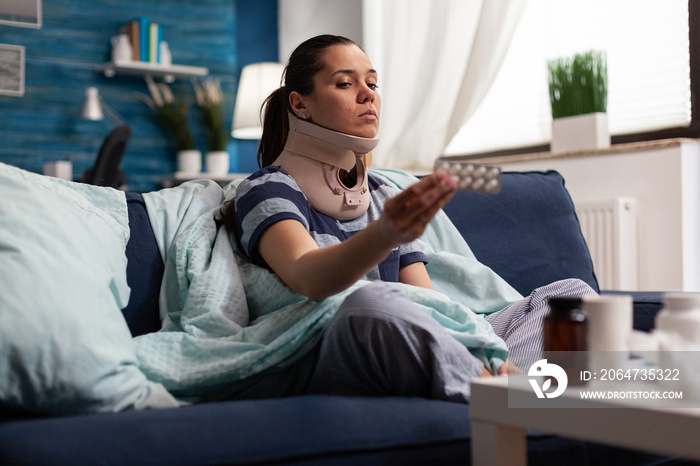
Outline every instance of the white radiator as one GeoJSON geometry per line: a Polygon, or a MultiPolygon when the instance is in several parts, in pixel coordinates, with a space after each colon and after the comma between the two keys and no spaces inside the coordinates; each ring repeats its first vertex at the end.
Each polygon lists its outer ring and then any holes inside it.
{"type": "Polygon", "coordinates": [[[622,290],[633,291],[637,290],[637,223],[636,200],[632,198],[615,198],[611,199],[586,201],[574,201],[575,209],[581,225],[582,232],[588,246],[592,259],[596,276],[601,290],[622,290]]]}

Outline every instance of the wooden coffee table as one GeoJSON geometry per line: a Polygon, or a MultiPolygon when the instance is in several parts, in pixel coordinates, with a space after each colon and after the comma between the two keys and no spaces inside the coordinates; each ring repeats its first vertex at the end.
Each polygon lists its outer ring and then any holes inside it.
{"type": "MultiPolygon", "coordinates": [[[[679,401],[672,407],[648,400],[627,399],[623,400],[582,400],[579,391],[587,386],[570,386],[556,401],[576,407],[546,408],[519,408],[509,407],[509,391],[511,397],[535,396],[526,374],[513,376],[482,378],[472,381],[471,388],[470,414],[472,426],[472,461],[474,465],[525,465],[527,461],[526,429],[532,429],[566,437],[666,455],[679,456],[700,461],[700,407],[700,401],[679,401]]],[[[614,389],[621,390],[636,390],[640,388],[639,384],[618,382],[614,389]]],[[[587,389],[596,389],[596,384],[588,384],[587,389]]],[[[605,385],[605,389],[611,389],[610,385],[605,385]]]]}

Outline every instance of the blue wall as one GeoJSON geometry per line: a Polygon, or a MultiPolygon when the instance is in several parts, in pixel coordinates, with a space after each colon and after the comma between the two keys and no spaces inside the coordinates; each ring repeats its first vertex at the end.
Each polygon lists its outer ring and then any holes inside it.
{"type": "MultiPolygon", "coordinates": [[[[158,125],[149,109],[134,97],[134,92],[149,93],[142,77],[120,75],[107,79],[94,68],[110,59],[110,38],[117,33],[120,26],[137,16],[145,16],[161,25],[175,64],[208,67],[212,78],[220,79],[225,95],[225,124],[230,127],[236,90],[241,67],[249,62],[277,60],[277,0],[91,0],[43,0],[43,27],[39,30],[0,26],[0,43],[26,46],[25,97],[0,96],[0,161],[35,172],[41,172],[43,162],[53,160],[72,160],[75,178],[92,166],[102,141],[113,127],[108,120],[96,122],[80,120],[80,108],[86,86],[98,86],[105,101],[120,114],[132,128],[133,133],[122,162],[129,188],[140,192],[158,188],[158,180],[175,171],[175,149],[166,132],[158,125]]],[[[231,171],[252,171],[258,167],[255,158],[256,143],[231,139],[228,148],[232,158],[231,171]]],[[[198,111],[194,106],[189,115],[199,148],[206,149],[205,135],[198,118],[198,111]]],[[[193,95],[190,83],[186,80],[175,82],[174,87],[184,86],[188,95],[193,95]]]]}

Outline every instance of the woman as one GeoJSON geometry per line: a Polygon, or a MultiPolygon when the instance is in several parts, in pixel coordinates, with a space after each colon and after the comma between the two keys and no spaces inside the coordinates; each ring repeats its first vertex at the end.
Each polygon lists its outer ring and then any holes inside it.
{"type": "MultiPolygon", "coordinates": [[[[235,232],[250,261],[274,272],[292,289],[312,300],[320,300],[345,290],[362,278],[376,280],[348,296],[324,331],[321,344],[294,368],[295,386],[280,388],[285,394],[301,392],[352,395],[390,395],[421,396],[467,402],[470,378],[491,375],[483,363],[447,333],[439,324],[399,292],[380,283],[384,281],[396,281],[420,287],[434,288],[425,266],[426,258],[415,243],[436,213],[451,199],[457,185],[446,173],[433,173],[396,195],[386,183],[367,174],[362,156],[376,146],[381,107],[377,73],[360,47],[347,38],[325,35],[306,40],[293,52],[285,71],[285,85],[270,95],[265,104],[264,129],[257,158],[262,168],[237,188],[235,206],[228,204],[223,219],[235,232]]],[[[524,314],[515,306],[495,314],[494,321],[504,336],[507,332],[541,343],[541,315],[537,331],[521,325],[524,314]]],[[[513,369],[507,362],[496,370],[504,375],[513,369]]]]}

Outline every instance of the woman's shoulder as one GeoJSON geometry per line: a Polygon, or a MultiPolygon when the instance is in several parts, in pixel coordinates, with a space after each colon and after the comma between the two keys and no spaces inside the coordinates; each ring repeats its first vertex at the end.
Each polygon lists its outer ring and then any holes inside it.
{"type": "Polygon", "coordinates": [[[241,182],[236,189],[236,203],[245,198],[249,202],[257,203],[272,198],[282,198],[292,200],[299,203],[306,199],[299,186],[290,175],[279,167],[272,166],[268,166],[257,171],[241,182]]]}
{"type": "Polygon", "coordinates": [[[287,175],[279,167],[271,165],[260,169],[248,176],[243,182],[249,182],[261,179],[262,178],[274,178],[278,177],[282,175],[287,175]]]}
{"type": "Polygon", "coordinates": [[[292,177],[287,173],[283,171],[280,167],[274,166],[267,166],[257,171],[250,175],[238,185],[236,192],[236,196],[238,196],[249,191],[254,188],[261,189],[271,188],[278,182],[291,187],[296,190],[299,190],[298,186],[292,177]]]}

